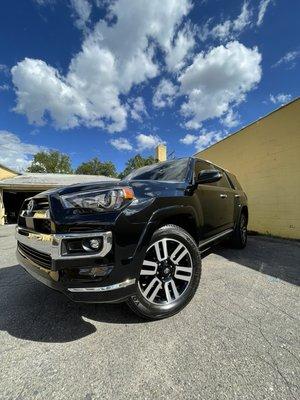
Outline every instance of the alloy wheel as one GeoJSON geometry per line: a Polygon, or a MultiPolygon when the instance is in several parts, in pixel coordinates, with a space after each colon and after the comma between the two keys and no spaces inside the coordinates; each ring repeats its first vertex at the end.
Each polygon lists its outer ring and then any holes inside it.
{"type": "Polygon", "coordinates": [[[164,238],[151,244],[146,253],[142,268],[140,274],[138,285],[141,293],[149,303],[162,305],[171,304],[180,298],[187,289],[191,281],[193,270],[193,265],[191,255],[189,251],[185,245],[179,241],[171,238],[164,238]]]}

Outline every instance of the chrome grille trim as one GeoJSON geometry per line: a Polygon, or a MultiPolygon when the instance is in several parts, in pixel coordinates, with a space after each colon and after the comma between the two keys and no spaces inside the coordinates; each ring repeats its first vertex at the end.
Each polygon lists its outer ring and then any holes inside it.
{"type": "Polygon", "coordinates": [[[17,241],[37,251],[48,254],[53,259],[77,259],[91,257],[104,257],[112,248],[112,231],[102,232],[79,233],[57,234],[47,234],[39,233],[20,227],[16,227],[16,237],[17,241]],[[93,237],[102,237],[103,241],[103,245],[100,251],[97,253],[78,255],[62,255],[62,244],[63,240],[70,239],[91,238],[93,237]]]}

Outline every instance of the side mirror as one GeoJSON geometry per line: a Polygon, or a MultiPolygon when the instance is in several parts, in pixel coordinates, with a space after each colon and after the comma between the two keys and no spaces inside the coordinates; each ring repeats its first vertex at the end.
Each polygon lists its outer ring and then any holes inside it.
{"type": "Polygon", "coordinates": [[[196,182],[198,184],[203,184],[215,182],[219,181],[222,177],[222,173],[220,171],[216,170],[202,170],[198,175],[196,182]]]}

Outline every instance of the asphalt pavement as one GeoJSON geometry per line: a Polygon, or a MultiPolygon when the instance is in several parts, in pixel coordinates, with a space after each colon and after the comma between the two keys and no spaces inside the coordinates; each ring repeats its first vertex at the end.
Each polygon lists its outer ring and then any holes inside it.
{"type": "Polygon", "coordinates": [[[247,249],[235,250],[220,246],[203,259],[202,277],[198,291],[194,299],[185,310],[171,318],[154,322],[146,322],[137,318],[125,305],[88,305],[72,303],[62,295],[44,286],[26,274],[18,264],[15,257],[14,226],[3,226],[0,230],[0,399],[44,399],[88,400],[97,399],[218,399],[222,400],[231,399],[300,399],[300,304],[299,300],[300,268],[300,243],[257,236],[250,237],[247,249]]]}

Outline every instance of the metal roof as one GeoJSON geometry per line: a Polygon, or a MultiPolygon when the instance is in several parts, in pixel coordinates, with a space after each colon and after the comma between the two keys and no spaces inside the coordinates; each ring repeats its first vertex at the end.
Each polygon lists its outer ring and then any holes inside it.
{"type": "Polygon", "coordinates": [[[25,173],[11,178],[0,180],[0,188],[28,188],[32,187],[47,188],[65,186],[80,183],[111,181],[117,181],[118,179],[108,177],[100,175],[85,175],[65,174],[43,173],[25,173]]]}

